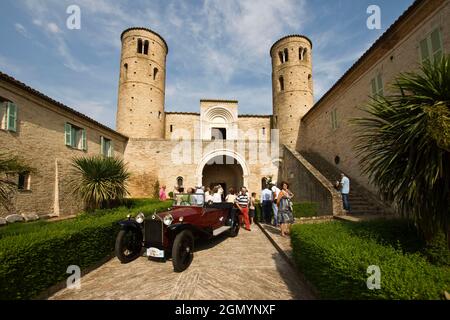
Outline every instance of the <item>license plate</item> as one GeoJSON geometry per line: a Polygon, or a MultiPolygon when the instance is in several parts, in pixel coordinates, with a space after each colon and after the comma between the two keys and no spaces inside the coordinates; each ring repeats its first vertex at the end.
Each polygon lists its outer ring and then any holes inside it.
{"type": "Polygon", "coordinates": [[[160,258],[164,258],[164,251],[156,248],[148,248],[147,251],[147,256],[151,257],[160,258]]]}

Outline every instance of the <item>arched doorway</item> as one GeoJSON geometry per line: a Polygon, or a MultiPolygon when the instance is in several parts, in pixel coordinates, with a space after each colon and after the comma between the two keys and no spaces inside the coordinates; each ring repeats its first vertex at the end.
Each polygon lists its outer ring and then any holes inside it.
{"type": "Polygon", "coordinates": [[[223,148],[225,149],[217,149],[204,155],[196,170],[197,181],[198,185],[202,185],[208,187],[212,184],[216,183],[225,184],[227,188],[234,187],[238,188],[242,186],[247,186],[249,175],[250,177],[250,171],[244,157],[241,156],[238,152],[223,148]],[[218,181],[217,179],[221,180],[223,181],[218,181]]]}
{"type": "Polygon", "coordinates": [[[226,194],[228,193],[228,189],[231,188],[237,190],[244,185],[243,170],[242,166],[238,162],[237,160],[229,156],[222,155],[212,158],[204,167],[202,173],[202,185],[206,187],[210,187],[211,189],[215,186],[221,184],[226,194]]]}

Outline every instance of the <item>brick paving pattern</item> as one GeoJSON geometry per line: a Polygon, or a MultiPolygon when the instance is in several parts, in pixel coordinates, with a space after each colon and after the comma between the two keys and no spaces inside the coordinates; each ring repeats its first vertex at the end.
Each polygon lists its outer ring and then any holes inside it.
{"type": "Polygon", "coordinates": [[[221,299],[230,300],[238,299],[259,300],[267,300],[314,299],[314,295],[256,225],[252,225],[252,232],[248,232],[242,229],[238,237],[232,239],[222,235],[212,240],[202,241],[197,244],[194,260],[190,267],[183,273],[174,273],[171,261],[165,263],[150,261],[146,258],[142,257],[128,264],[121,264],[116,257],[85,276],[81,280],[81,289],[63,289],[49,298],[56,300],[68,300],[72,299],[87,300],[111,299],[152,300],[204,299],[211,300],[221,299]]]}

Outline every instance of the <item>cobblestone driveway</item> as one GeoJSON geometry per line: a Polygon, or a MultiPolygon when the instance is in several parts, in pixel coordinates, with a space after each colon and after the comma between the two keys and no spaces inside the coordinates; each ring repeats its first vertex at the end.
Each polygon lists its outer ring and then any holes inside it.
{"type": "Polygon", "coordinates": [[[189,269],[182,273],[173,273],[171,260],[165,263],[154,262],[142,257],[128,264],[122,264],[115,258],[83,277],[81,281],[81,289],[77,290],[62,289],[49,299],[136,299],[143,300],[166,299],[247,299],[251,300],[264,299],[312,299],[313,295],[301,281],[292,268],[281,256],[258,227],[253,225],[252,232],[248,232],[242,229],[238,237],[232,239],[222,235],[213,240],[205,241],[197,244],[194,260],[189,269]]]}

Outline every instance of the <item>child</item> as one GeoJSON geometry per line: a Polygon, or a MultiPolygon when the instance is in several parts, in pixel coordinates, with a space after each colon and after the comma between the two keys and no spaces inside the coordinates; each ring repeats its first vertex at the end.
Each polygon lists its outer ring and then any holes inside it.
{"type": "Polygon", "coordinates": [[[249,212],[250,224],[253,224],[255,216],[255,210],[256,198],[256,194],[254,191],[251,195],[249,206],[249,212]]]}

